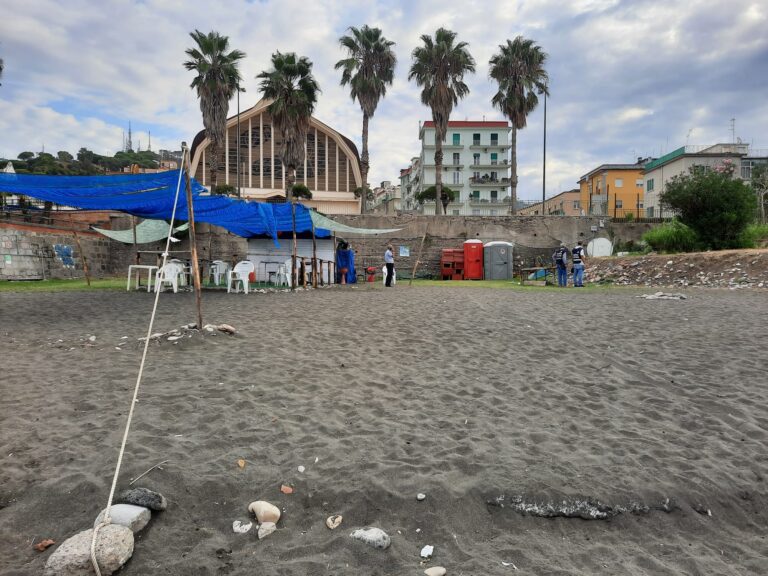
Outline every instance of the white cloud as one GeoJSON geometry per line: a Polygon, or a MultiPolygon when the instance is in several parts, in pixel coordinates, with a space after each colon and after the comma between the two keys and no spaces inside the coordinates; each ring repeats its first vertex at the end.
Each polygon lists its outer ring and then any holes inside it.
{"type": "MultiPolygon", "coordinates": [[[[763,101],[768,88],[768,37],[763,33],[768,17],[764,4],[755,0],[739,0],[713,7],[710,0],[649,0],[631,3],[614,0],[468,1],[453,4],[438,0],[357,3],[353,0],[230,2],[213,4],[199,0],[68,0],[5,0],[0,28],[0,55],[7,65],[0,91],[0,155],[13,156],[26,149],[38,151],[44,140],[47,150],[90,148],[103,154],[116,152],[129,119],[144,144],[145,132],[152,131],[153,148],[177,148],[181,140],[190,141],[202,124],[196,96],[189,86],[192,74],[181,67],[192,29],[216,30],[230,37],[231,45],[248,53],[241,66],[247,92],[241,98],[241,109],[249,108],[259,98],[255,75],[268,67],[271,53],[278,49],[310,56],[323,91],[315,115],[360,144],[361,116],[358,104],[352,102],[332,65],[343,56],[337,40],[349,25],[376,24],[395,42],[399,63],[394,83],[370,125],[371,183],[396,179],[400,171],[419,150],[418,121],[430,118],[430,111],[419,103],[419,89],[407,80],[410,56],[422,33],[432,34],[439,25],[453,28],[468,45],[477,62],[477,74],[466,78],[472,92],[455,110],[453,118],[501,118],[489,105],[494,87],[488,79],[488,59],[506,39],[521,34],[536,40],[548,53],[552,95],[548,113],[548,192],[570,188],[579,176],[600,163],[624,161],[684,144],[689,130],[694,127],[691,143],[704,143],[729,136],[729,118],[737,116],[737,132],[746,142],[768,133],[768,112],[763,101]]],[[[540,197],[542,116],[539,109],[529,117],[529,126],[519,134],[520,197],[540,197]]]]}

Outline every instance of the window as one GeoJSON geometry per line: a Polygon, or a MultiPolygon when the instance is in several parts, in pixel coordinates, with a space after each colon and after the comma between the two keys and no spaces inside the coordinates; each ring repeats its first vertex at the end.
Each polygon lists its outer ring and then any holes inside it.
{"type": "Polygon", "coordinates": [[[654,190],[654,179],[648,179],[646,183],[646,190],[649,192],[654,190]]]}
{"type": "Polygon", "coordinates": [[[479,216],[481,213],[480,209],[473,209],[472,211],[472,215],[475,216],[479,216]]]}
{"type": "Polygon", "coordinates": [[[648,207],[646,210],[646,216],[650,218],[653,218],[654,216],[654,208],[652,207],[648,207]]]}
{"type": "Polygon", "coordinates": [[[618,188],[622,188],[623,186],[623,179],[621,179],[617,178],[616,180],[615,178],[615,187],[618,188]]]}
{"type": "Polygon", "coordinates": [[[619,209],[623,208],[623,200],[619,199],[616,199],[615,202],[615,206],[618,210],[619,209]]]}
{"type": "Polygon", "coordinates": [[[452,145],[457,146],[461,145],[460,144],[460,134],[458,133],[453,133],[452,136],[452,145]]]}
{"type": "Polygon", "coordinates": [[[478,171],[474,172],[473,173],[473,178],[477,180],[481,179],[480,178],[480,172],[478,171]]]}
{"type": "Polygon", "coordinates": [[[473,156],[473,165],[480,165],[480,154],[478,153],[474,153],[473,156]]]}
{"type": "Polygon", "coordinates": [[[490,215],[492,216],[496,216],[497,214],[497,210],[493,209],[490,210],[490,215]]]}
{"type": "Polygon", "coordinates": [[[478,201],[480,197],[480,192],[478,191],[472,191],[472,193],[470,195],[470,200],[473,201],[478,201]]]}
{"type": "Polygon", "coordinates": [[[491,204],[492,203],[497,203],[498,201],[498,191],[494,190],[493,189],[490,193],[491,204]]]}
{"type": "Polygon", "coordinates": [[[459,165],[460,163],[460,153],[456,152],[458,153],[453,153],[452,157],[453,161],[453,165],[459,165]]]}
{"type": "Polygon", "coordinates": [[[639,202],[638,205],[638,209],[642,209],[643,207],[643,202],[639,202]]]}
{"type": "Polygon", "coordinates": [[[497,146],[498,144],[498,134],[496,133],[491,133],[490,137],[491,145],[493,146],[497,146]]]}
{"type": "Polygon", "coordinates": [[[453,210],[452,213],[452,215],[456,216],[460,215],[460,211],[458,210],[453,210]]]}
{"type": "Polygon", "coordinates": [[[497,182],[498,180],[498,172],[492,171],[490,174],[490,180],[493,182],[497,182]]]}
{"type": "Polygon", "coordinates": [[[636,187],[642,187],[643,185],[643,179],[641,178],[636,180],[636,187]]]}
{"type": "Polygon", "coordinates": [[[491,153],[491,164],[494,165],[498,164],[498,153],[491,153]]]}
{"type": "Polygon", "coordinates": [[[575,200],[574,199],[572,208],[575,210],[580,210],[580,200],[575,200]]]}
{"type": "Polygon", "coordinates": [[[452,173],[453,175],[453,184],[461,184],[461,172],[457,170],[452,173]]]}
{"type": "Polygon", "coordinates": [[[473,145],[478,146],[480,145],[480,134],[478,133],[474,133],[473,136],[473,145]]]}

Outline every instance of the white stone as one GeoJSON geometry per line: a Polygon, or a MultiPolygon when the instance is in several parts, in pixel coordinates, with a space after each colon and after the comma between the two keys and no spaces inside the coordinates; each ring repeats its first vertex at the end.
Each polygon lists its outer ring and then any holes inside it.
{"type": "Polygon", "coordinates": [[[88,339],[90,342],[95,342],[96,340],[96,336],[94,335],[90,335],[88,339]]]}
{"type": "Polygon", "coordinates": [[[236,329],[230,325],[226,324],[220,324],[217,328],[219,331],[224,332],[230,334],[234,334],[236,333],[236,329]]]}
{"type": "Polygon", "coordinates": [[[332,530],[338,527],[342,523],[343,517],[340,515],[331,515],[326,520],[326,526],[332,530]]]}
{"type": "Polygon", "coordinates": [[[248,510],[253,513],[260,524],[267,522],[271,522],[277,524],[281,515],[280,509],[276,506],[266,501],[254,501],[249,505],[248,510]]]}
{"type": "Polygon", "coordinates": [[[440,566],[436,566],[427,569],[423,572],[428,576],[444,576],[447,572],[445,568],[440,566]]]}
{"type": "Polygon", "coordinates": [[[391,545],[391,540],[388,534],[379,528],[373,527],[365,527],[367,528],[358,529],[349,535],[355,539],[380,549],[386,549],[391,545]]]}
{"type": "Polygon", "coordinates": [[[425,500],[426,496],[424,493],[418,493],[416,497],[418,501],[422,501],[425,500]]]}
{"type": "Polygon", "coordinates": [[[258,538],[261,539],[265,538],[269,535],[276,531],[276,524],[273,522],[264,522],[259,526],[258,533],[258,538]]]}
{"type": "Polygon", "coordinates": [[[244,534],[251,530],[253,523],[251,522],[243,522],[239,520],[234,520],[232,526],[232,530],[236,533],[244,534]]]}
{"type": "Polygon", "coordinates": [[[434,551],[434,546],[430,545],[425,545],[422,549],[420,553],[421,558],[427,559],[429,558],[433,555],[434,551]]]}
{"type": "MultiPolygon", "coordinates": [[[[94,573],[90,556],[91,541],[93,536],[93,528],[79,533],[63,542],[49,557],[44,570],[44,576],[80,576],[94,573]]],[[[96,557],[102,576],[110,576],[129,560],[134,550],[134,538],[133,533],[128,527],[117,525],[109,525],[99,529],[96,546],[96,557]]]]}
{"type": "MultiPolygon", "coordinates": [[[[124,526],[130,528],[133,533],[137,533],[143,529],[149,522],[152,514],[148,508],[129,504],[113,504],[110,509],[111,524],[124,526]]],[[[94,528],[103,521],[106,509],[103,509],[94,522],[94,528]]]]}

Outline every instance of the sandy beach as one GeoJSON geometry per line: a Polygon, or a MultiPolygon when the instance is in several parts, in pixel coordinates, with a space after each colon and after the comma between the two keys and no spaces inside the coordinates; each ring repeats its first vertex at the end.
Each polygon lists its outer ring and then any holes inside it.
{"type": "MultiPolygon", "coordinates": [[[[768,573],[768,379],[765,347],[768,303],[764,292],[689,288],[683,301],[648,301],[636,297],[649,289],[515,290],[444,286],[384,289],[380,286],[248,295],[204,294],[205,322],[232,324],[239,333],[152,343],[118,488],[160,461],[169,461],[136,483],[163,493],[170,503],[136,539],[134,554],[120,575],[420,575],[427,566],[443,565],[450,575],[760,575],[768,573]],[[538,517],[515,509],[530,504],[574,502],[596,500],[616,510],[637,507],[601,520],[538,517]],[[248,519],[248,503],[265,499],[284,510],[276,533],[259,542],[254,531],[235,535],[231,522],[248,519]],[[353,528],[379,526],[393,538],[385,552],[349,538],[353,528]],[[331,532],[323,523],[330,514],[343,514],[342,526],[331,532]],[[435,546],[434,559],[422,564],[418,553],[426,543],[435,546]],[[284,483],[294,487],[293,495],[280,493],[284,483]]],[[[0,357],[2,361],[0,416],[0,575],[39,575],[56,545],[41,553],[31,546],[46,537],[59,542],[90,526],[106,502],[137,371],[153,294],[120,291],[86,293],[0,293],[0,357]]],[[[161,333],[196,320],[192,293],[162,295],[155,330],[161,333]]]]}

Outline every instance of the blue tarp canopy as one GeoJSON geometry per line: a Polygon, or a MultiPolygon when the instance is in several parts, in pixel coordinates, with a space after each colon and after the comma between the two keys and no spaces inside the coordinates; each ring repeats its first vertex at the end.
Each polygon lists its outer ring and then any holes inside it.
{"type": "MultiPolygon", "coordinates": [[[[0,192],[29,196],[41,200],[76,208],[94,210],[115,210],[144,218],[169,220],[172,216],[174,200],[179,179],[179,171],[170,171],[153,174],[102,176],[49,176],[0,173],[0,192]]],[[[204,187],[192,178],[192,186],[195,220],[222,227],[233,233],[246,238],[266,235],[276,239],[278,232],[293,231],[291,203],[273,204],[246,201],[222,196],[203,196],[204,187]]],[[[296,232],[312,231],[312,221],[309,210],[301,204],[296,204],[296,232]]],[[[179,195],[175,220],[188,221],[186,196],[183,189],[179,195]]],[[[318,237],[330,236],[330,230],[317,228],[315,232],[318,237]]]]}

